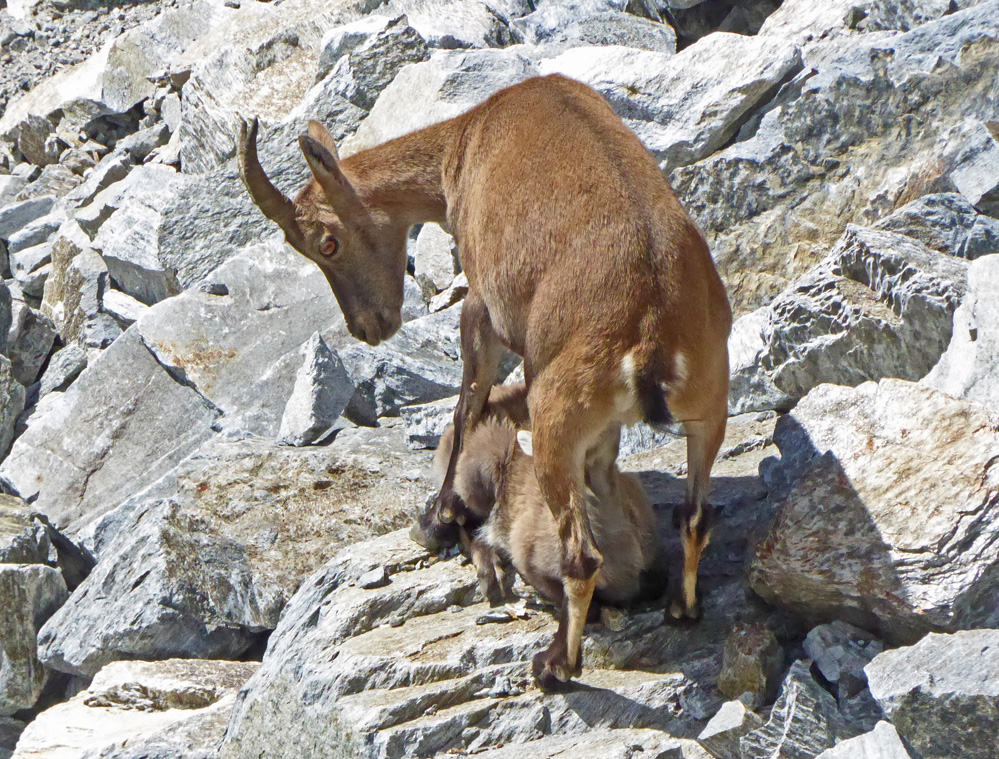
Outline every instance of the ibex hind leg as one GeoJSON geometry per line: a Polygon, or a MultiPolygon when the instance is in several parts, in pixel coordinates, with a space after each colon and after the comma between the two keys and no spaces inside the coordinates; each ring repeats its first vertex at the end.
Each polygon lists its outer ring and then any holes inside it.
{"type": "Polygon", "coordinates": [[[582,672],[581,647],[583,631],[603,558],[595,542],[585,505],[587,496],[584,475],[584,463],[587,450],[613,421],[613,398],[611,392],[601,393],[595,382],[587,386],[573,368],[580,363],[567,356],[568,367],[558,360],[551,363],[532,385],[530,394],[535,472],[543,495],[557,526],[562,556],[559,570],[562,580],[564,599],[561,610],[559,629],[550,648],[535,658],[534,672],[541,688],[554,688],[582,672]]]}
{"type": "Polygon", "coordinates": [[[704,549],[709,541],[714,515],[713,507],[707,501],[712,466],[725,434],[727,415],[716,411],[709,419],[686,422],[688,471],[686,497],[683,505],[675,511],[674,520],[679,528],[684,557],[680,587],[668,607],[667,614],[672,620],[699,619],[701,610],[697,584],[699,563],[704,549]]]}

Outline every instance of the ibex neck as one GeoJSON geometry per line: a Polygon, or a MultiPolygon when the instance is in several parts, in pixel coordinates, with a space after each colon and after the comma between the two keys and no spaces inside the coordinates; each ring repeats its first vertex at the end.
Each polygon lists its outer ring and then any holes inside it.
{"type": "Polygon", "coordinates": [[[446,220],[447,204],[442,185],[442,159],[452,141],[455,129],[454,119],[428,127],[355,154],[345,159],[341,165],[366,204],[380,208],[392,218],[408,225],[433,221],[440,223],[446,220]]]}

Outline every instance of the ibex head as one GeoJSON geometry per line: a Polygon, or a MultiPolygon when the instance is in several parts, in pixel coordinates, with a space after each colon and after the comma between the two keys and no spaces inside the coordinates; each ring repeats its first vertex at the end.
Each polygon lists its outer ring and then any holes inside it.
{"type": "Polygon", "coordinates": [[[373,346],[390,337],[400,328],[406,258],[406,228],[378,209],[367,205],[358,190],[342,170],[334,140],[326,128],[316,121],[309,121],[308,132],[299,136],[299,143],[314,178],[293,201],[280,192],[269,180],[259,162],[257,148],[258,120],[241,122],[238,153],[241,176],[254,202],[266,216],[277,223],[284,232],[287,242],[320,267],[327,279],[344,315],[348,329],[353,336],[373,346]]]}

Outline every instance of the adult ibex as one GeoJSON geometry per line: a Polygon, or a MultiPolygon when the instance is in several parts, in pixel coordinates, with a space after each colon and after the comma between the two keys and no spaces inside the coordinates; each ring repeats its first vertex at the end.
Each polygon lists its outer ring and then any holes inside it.
{"type": "MultiPolygon", "coordinates": [[[[468,551],[478,571],[480,590],[491,603],[497,603],[507,594],[508,579],[502,559],[510,561],[523,578],[549,600],[559,605],[564,599],[558,527],[540,489],[531,454],[531,434],[523,428],[529,424],[526,384],[493,387],[480,423],[468,433],[456,465],[454,487],[478,526],[472,529],[460,528],[468,551]]],[[[637,475],[622,473],[617,466],[620,430],[613,424],[588,453],[584,466],[587,496],[583,506],[604,560],[596,574],[594,600],[615,606],[626,606],[638,600],[654,600],[662,594],[665,578],[658,529],[652,508],[637,475]]],[[[453,447],[453,426],[442,436],[434,462],[434,473],[443,481],[453,447]]]]}
{"type": "Polygon", "coordinates": [[[319,265],[330,283],[352,334],[374,346],[400,328],[408,229],[421,221],[447,224],[455,237],[470,288],[461,313],[463,380],[454,418],[454,449],[441,492],[414,532],[428,546],[456,540],[455,520],[463,517],[453,490],[455,464],[466,432],[477,424],[504,346],[524,357],[537,479],[560,532],[565,601],[558,639],[535,662],[542,686],[569,679],[581,669],[580,642],[601,556],[583,508],[585,455],[611,424],[679,420],[687,434],[688,496],[677,514],[684,551],[683,590],[667,614],[697,617],[697,568],[713,515],[706,501],[711,467],[724,434],[727,416],[729,303],[705,242],[650,155],[600,95],[579,82],[555,75],[528,80],[499,92],[467,113],[339,160],[333,138],[317,121],[298,139],[314,178],[292,202],[269,182],[256,156],[256,122],[242,127],[239,149],[242,176],[257,206],[281,227],[289,243],[319,265]]]}

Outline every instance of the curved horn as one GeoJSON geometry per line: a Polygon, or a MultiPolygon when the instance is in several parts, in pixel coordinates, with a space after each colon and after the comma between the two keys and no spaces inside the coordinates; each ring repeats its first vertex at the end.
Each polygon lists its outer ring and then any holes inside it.
{"type": "Polygon", "coordinates": [[[272,184],[260,164],[257,152],[258,119],[254,118],[251,122],[241,118],[238,151],[238,160],[241,177],[252,199],[266,217],[276,222],[284,232],[287,242],[305,254],[305,243],[302,231],[296,219],[296,205],[272,184]]]}

